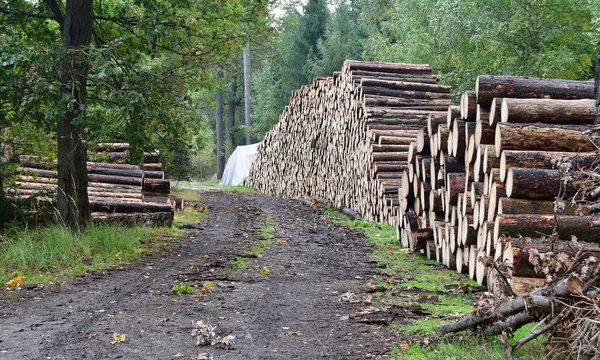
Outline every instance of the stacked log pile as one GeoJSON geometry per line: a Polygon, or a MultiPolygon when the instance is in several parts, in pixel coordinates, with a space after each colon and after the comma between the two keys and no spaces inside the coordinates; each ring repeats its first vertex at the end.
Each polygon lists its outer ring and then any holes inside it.
{"type": "MultiPolygon", "coordinates": [[[[87,166],[88,176],[88,193],[93,219],[97,221],[116,221],[124,223],[138,223],[170,226],[173,219],[173,207],[168,200],[170,185],[168,181],[163,179],[162,171],[155,171],[154,178],[146,178],[146,171],[141,170],[139,166],[121,163],[88,162],[87,166]],[[144,192],[145,189],[152,189],[153,194],[158,194],[163,201],[157,202],[154,198],[148,199],[144,192]]],[[[56,162],[34,156],[21,156],[14,184],[4,190],[13,198],[22,199],[35,195],[41,196],[51,200],[55,198],[58,187],[56,162]]],[[[123,144],[104,144],[106,148],[122,149],[123,144]]]]}
{"type": "MultiPolygon", "coordinates": [[[[534,255],[551,251],[573,257],[578,247],[572,241],[597,242],[599,228],[590,226],[590,216],[581,216],[581,204],[594,199],[592,193],[599,182],[593,170],[597,165],[597,147],[600,140],[595,133],[595,108],[593,83],[588,82],[511,77],[479,76],[475,91],[466,91],[462,97],[459,116],[450,109],[445,117],[434,113],[429,116],[427,130],[418,136],[430,140],[416,143],[417,154],[408,158],[408,167],[402,176],[404,193],[400,195],[399,234],[403,245],[414,250],[423,250],[427,256],[470,276],[480,284],[487,284],[489,290],[497,294],[529,291],[534,286],[543,284],[545,275],[534,270],[534,255]],[[587,178],[587,185],[573,180],[587,178]]],[[[584,207],[585,212],[596,211],[594,207],[584,207]]]]}
{"type": "Polygon", "coordinates": [[[342,71],[330,77],[316,78],[312,83],[293,92],[289,104],[280,117],[280,122],[268,133],[260,146],[246,183],[264,193],[286,198],[301,198],[306,195],[331,202],[336,207],[347,206],[367,220],[387,221],[397,225],[401,193],[411,193],[413,189],[403,188],[403,172],[409,168],[410,157],[414,157],[416,141],[427,124],[428,116],[432,113],[438,116],[445,115],[450,105],[450,87],[437,84],[436,77],[428,65],[422,65],[345,61],[342,71]]]}

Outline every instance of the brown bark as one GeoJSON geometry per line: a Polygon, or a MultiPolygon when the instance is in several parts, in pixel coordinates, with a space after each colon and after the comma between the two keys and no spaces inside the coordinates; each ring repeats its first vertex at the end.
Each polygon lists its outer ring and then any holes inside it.
{"type": "Polygon", "coordinates": [[[118,201],[91,201],[90,206],[93,212],[120,213],[141,213],[164,212],[171,212],[173,209],[170,204],[145,203],[134,203],[118,201]]]}
{"type": "Polygon", "coordinates": [[[57,206],[61,219],[67,226],[77,229],[85,227],[91,216],[87,191],[87,145],[85,127],[75,123],[85,115],[87,80],[89,65],[89,58],[86,52],[91,40],[93,24],[93,0],[67,0],[62,33],[62,40],[65,51],[60,67],[60,79],[62,83],[62,92],[72,100],[73,104],[67,108],[62,118],[58,121],[56,129],[58,142],[58,193],[57,206]]]}
{"type": "Polygon", "coordinates": [[[112,175],[92,174],[88,174],[87,179],[92,182],[102,182],[112,184],[134,185],[138,186],[142,186],[142,178],[138,178],[122,176],[112,175]]]}
{"type": "Polygon", "coordinates": [[[582,132],[590,129],[590,127],[582,125],[557,125],[538,123],[528,124],[506,123],[498,123],[496,129],[495,138],[496,154],[500,154],[504,150],[527,150],[550,151],[579,152],[592,152],[596,150],[596,145],[593,143],[597,141],[597,136],[590,137],[582,132]]]}
{"type": "Polygon", "coordinates": [[[400,74],[430,74],[433,72],[429,66],[430,65],[410,64],[393,63],[381,62],[369,62],[355,61],[347,60],[346,64],[349,71],[359,70],[373,72],[378,72],[400,74]]]}
{"type": "Polygon", "coordinates": [[[157,171],[143,170],[144,178],[153,179],[164,179],[164,172],[162,171],[157,171]]]}
{"type": "Polygon", "coordinates": [[[571,170],[588,170],[594,167],[598,160],[598,156],[596,152],[583,152],[579,153],[569,152],[545,151],[531,151],[509,150],[504,150],[500,158],[500,175],[501,181],[505,181],[507,171],[511,168],[516,167],[548,169],[556,168],[556,160],[562,158],[568,161],[572,164],[571,170]]]}
{"type": "Polygon", "coordinates": [[[503,100],[501,108],[501,122],[528,123],[540,122],[555,124],[581,125],[586,124],[594,124],[595,120],[595,101],[590,99],[578,100],[537,99],[512,99],[508,98],[503,100]]]}
{"type": "Polygon", "coordinates": [[[172,212],[137,213],[115,213],[93,212],[91,215],[94,222],[101,223],[116,223],[124,225],[135,225],[133,224],[149,226],[164,226],[171,227],[173,216],[172,212]]]}
{"type": "MultiPolygon", "coordinates": [[[[495,221],[494,228],[494,242],[502,235],[506,234],[511,237],[516,237],[520,235],[524,237],[538,237],[544,234],[550,236],[555,225],[557,225],[554,215],[524,214],[516,214],[512,215],[498,215],[495,221]]],[[[597,237],[598,229],[590,227],[588,217],[564,215],[557,216],[558,224],[557,232],[560,240],[571,240],[573,236],[577,237],[578,241],[587,242],[597,242],[597,237]]]]}
{"type": "MultiPolygon", "coordinates": [[[[553,200],[558,196],[561,189],[561,174],[559,170],[528,168],[510,168],[506,178],[506,193],[508,197],[522,198],[544,200],[553,200]]],[[[569,183],[565,185],[562,194],[563,198],[568,199],[572,197],[578,192],[578,188],[569,183]]]]}
{"type": "Polygon", "coordinates": [[[528,98],[544,98],[574,100],[575,99],[594,99],[594,84],[591,82],[566,80],[531,78],[514,76],[501,76],[479,75],[476,82],[477,103],[481,105],[489,106],[495,97],[528,98]]]}
{"type": "Polygon", "coordinates": [[[143,192],[149,192],[166,194],[170,194],[170,181],[167,179],[144,179],[142,187],[143,192]]]}
{"type": "Polygon", "coordinates": [[[475,91],[466,91],[462,94],[460,106],[461,110],[461,118],[466,121],[475,121],[476,119],[477,104],[477,100],[475,91]]]}

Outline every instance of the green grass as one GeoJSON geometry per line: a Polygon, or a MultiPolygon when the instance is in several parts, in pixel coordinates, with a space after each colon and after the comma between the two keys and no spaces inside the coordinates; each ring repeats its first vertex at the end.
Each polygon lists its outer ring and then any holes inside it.
{"type": "MultiPolygon", "coordinates": [[[[333,221],[361,230],[373,245],[374,259],[385,274],[381,276],[377,285],[385,287],[385,291],[375,294],[375,299],[384,307],[395,305],[401,306],[418,305],[431,314],[414,320],[410,325],[390,325],[399,332],[399,339],[406,339],[392,349],[391,354],[401,359],[506,359],[506,353],[502,344],[497,337],[483,337],[469,333],[464,335],[441,337],[436,334],[436,330],[439,326],[461,318],[472,313],[474,296],[456,290],[459,285],[477,287],[477,283],[458,273],[441,267],[438,263],[426,259],[423,255],[410,253],[400,248],[395,229],[390,225],[351,219],[335,210],[329,210],[326,215],[333,221]],[[396,281],[392,284],[385,283],[385,276],[394,276],[396,281]],[[426,346],[422,345],[425,338],[430,343],[426,346]]],[[[544,357],[543,342],[546,338],[541,338],[526,345],[516,353],[519,359],[539,359],[544,357]]],[[[516,331],[515,340],[525,336],[532,329],[533,324],[516,331]]]]}
{"type": "Polygon", "coordinates": [[[246,270],[253,262],[252,258],[257,258],[263,255],[266,250],[275,243],[275,234],[276,228],[272,223],[270,217],[268,217],[262,222],[260,230],[257,233],[259,241],[254,244],[250,249],[245,251],[240,255],[235,257],[231,262],[231,264],[234,270],[246,270]]]}
{"type": "Polygon", "coordinates": [[[62,226],[51,226],[37,230],[26,230],[18,231],[9,237],[3,237],[0,242],[0,285],[18,275],[23,276],[26,283],[46,283],[66,280],[73,277],[82,275],[90,271],[106,269],[128,263],[146,254],[152,253],[167,245],[167,241],[174,233],[171,229],[155,229],[140,227],[126,228],[107,225],[97,225],[89,227],[81,233],[76,233],[62,226]]]}
{"type": "Polygon", "coordinates": [[[214,188],[227,189],[240,192],[251,193],[256,193],[257,191],[252,188],[244,186],[222,185],[218,181],[210,180],[203,180],[202,183],[203,185],[193,184],[187,181],[180,181],[176,184],[181,187],[176,186],[175,189],[180,189],[183,187],[187,187],[198,190],[203,191],[208,191],[212,190],[211,187],[214,188]]]}

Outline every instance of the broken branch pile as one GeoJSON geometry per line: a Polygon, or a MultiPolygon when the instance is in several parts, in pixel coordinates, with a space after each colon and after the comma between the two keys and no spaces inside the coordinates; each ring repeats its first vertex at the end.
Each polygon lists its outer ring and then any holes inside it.
{"type": "Polygon", "coordinates": [[[367,220],[387,221],[396,224],[399,199],[398,193],[402,186],[402,171],[408,168],[408,159],[414,152],[414,146],[420,130],[426,126],[429,113],[445,114],[450,104],[450,87],[438,85],[429,65],[423,65],[346,61],[340,73],[335,73],[333,77],[317,78],[311,83],[292,93],[290,103],[280,117],[280,122],[268,133],[260,146],[246,183],[264,193],[287,198],[301,198],[306,195],[330,201],[335,207],[346,206],[362,215],[367,220]]]}
{"type": "Polygon", "coordinates": [[[579,251],[568,267],[554,270],[548,273],[553,280],[547,286],[536,289],[523,295],[508,299],[501,299],[484,296],[476,299],[474,314],[453,323],[441,326],[438,330],[442,334],[467,330],[475,330],[488,335],[503,334],[505,340],[507,334],[511,334],[520,327],[531,322],[539,322],[535,331],[510,346],[504,339],[509,358],[512,358],[512,352],[532,340],[544,334],[550,334],[550,339],[545,343],[548,351],[547,358],[598,358],[600,354],[600,305],[600,263],[597,257],[600,250],[596,249],[592,252],[579,251]]]}

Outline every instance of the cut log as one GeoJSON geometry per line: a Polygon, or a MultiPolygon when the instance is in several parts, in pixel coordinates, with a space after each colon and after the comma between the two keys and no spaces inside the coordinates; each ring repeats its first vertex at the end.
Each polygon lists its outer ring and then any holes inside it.
{"type": "Polygon", "coordinates": [[[164,172],[162,171],[157,171],[143,170],[144,178],[149,179],[164,179],[164,172]]]}
{"type": "Polygon", "coordinates": [[[144,179],[142,187],[143,192],[149,192],[166,194],[170,194],[170,181],[167,179],[144,179]]]}
{"type": "Polygon", "coordinates": [[[562,99],[572,100],[577,99],[594,99],[594,86],[593,82],[566,80],[548,79],[532,78],[513,76],[501,76],[479,75],[476,81],[476,90],[477,103],[489,107],[493,99],[497,97],[514,98],[539,98],[562,99]]]}
{"type": "Polygon", "coordinates": [[[596,117],[595,100],[568,100],[546,99],[504,99],[502,103],[501,122],[526,123],[531,123],[540,122],[552,124],[564,124],[573,125],[594,124],[596,117]]]}
{"type": "Polygon", "coordinates": [[[161,171],[163,170],[163,166],[162,163],[144,163],[143,166],[143,170],[152,171],[161,171]]]}
{"type": "Polygon", "coordinates": [[[579,125],[558,125],[539,123],[526,124],[508,123],[498,123],[496,127],[495,140],[496,154],[501,154],[501,150],[526,150],[549,151],[578,152],[592,152],[596,150],[596,143],[600,138],[594,135],[590,136],[582,133],[590,128],[589,126],[579,125]]]}
{"type": "Polygon", "coordinates": [[[506,150],[502,152],[500,160],[500,177],[501,181],[505,181],[508,169],[515,167],[534,168],[551,169],[556,168],[557,160],[561,160],[571,163],[571,169],[576,170],[588,170],[593,168],[598,163],[598,154],[594,152],[577,153],[569,152],[543,151],[530,151],[506,150]]]}
{"type": "Polygon", "coordinates": [[[114,213],[92,212],[92,220],[97,223],[117,223],[127,225],[163,226],[171,227],[173,216],[172,212],[137,213],[114,213]]]}
{"type": "MultiPolygon", "coordinates": [[[[550,235],[556,223],[554,215],[522,214],[516,214],[514,215],[498,215],[494,224],[494,241],[496,241],[504,234],[508,234],[509,237],[516,237],[519,235],[526,237],[538,237],[542,234],[550,235]]],[[[557,231],[560,240],[571,240],[574,235],[578,241],[587,242],[597,242],[598,232],[598,228],[589,227],[589,217],[564,215],[555,216],[558,223],[557,231]]]]}
{"type": "Polygon", "coordinates": [[[92,174],[88,174],[88,181],[93,182],[102,182],[104,183],[115,184],[132,185],[141,186],[143,179],[141,178],[121,176],[111,175],[92,174]]]}
{"type": "MultiPolygon", "coordinates": [[[[533,214],[550,215],[555,213],[555,206],[554,201],[546,200],[533,200],[529,199],[507,198],[499,198],[497,214],[533,214]]],[[[564,209],[558,212],[560,215],[577,215],[578,211],[579,211],[577,206],[571,206],[567,205],[564,209]]]]}
{"type": "Polygon", "coordinates": [[[570,182],[562,185],[565,187],[561,190],[561,186],[562,180],[560,170],[528,168],[519,168],[515,167],[508,170],[505,187],[507,196],[511,197],[544,200],[553,200],[558,196],[560,190],[564,199],[568,199],[574,196],[578,193],[579,189],[570,182]]]}
{"type": "Polygon", "coordinates": [[[477,99],[475,91],[466,91],[462,94],[460,103],[461,113],[461,118],[466,121],[475,121],[476,119],[477,99]]]}
{"type": "Polygon", "coordinates": [[[172,212],[173,208],[171,204],[141,203],[129,203],[118,201],[90,201],[90,205],[92,212],[119,213],[141,213],[164,212],[172,212]]]}

